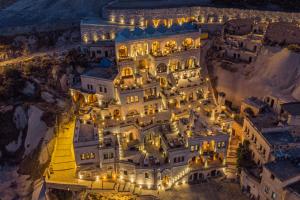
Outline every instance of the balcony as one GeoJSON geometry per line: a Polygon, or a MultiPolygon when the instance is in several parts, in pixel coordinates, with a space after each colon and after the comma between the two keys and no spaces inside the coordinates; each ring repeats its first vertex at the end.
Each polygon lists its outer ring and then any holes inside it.
{"type": "Polygon", "coordinates": [[[132,61],[135,59],[133,57],[127,56],[125,57],[119,57],[118,60],[119,62],[128,61],[132,61]]]}
{"type": "Polygon", "coordinates": [[[144,97],[144,102],[147,102],[161,99],[161,96],[160,96],[150,95],[152,96],[144,97]]]}

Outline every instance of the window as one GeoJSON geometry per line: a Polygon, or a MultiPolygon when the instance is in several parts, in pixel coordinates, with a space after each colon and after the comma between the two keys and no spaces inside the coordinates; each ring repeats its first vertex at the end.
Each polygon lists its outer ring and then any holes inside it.
{"type": "Polygon", "coordinates": [[[107,89],[108,88],[104,87],[104,93],[107,93],[107,89]]]}
{"type": "Polygon", "coordinates": [[[275,178],[275,177],[272,173],[271,175],[271,179],[274,180],[275,178]]]}
{"type": "Polygon", "coordinates": [[[269,187],[265,186],[265,193],[267,193],[268,195],[269,191],[269,187]]]}
{"type": "Polygon", "coordinates": [[[93,85],[87,84],[88,91],[89,90],[93,90],[93,85]]]}
{"type": "Polygon", "coordinates": [[[126,98],[127,104],[137,102],[139,101],[139,97],[137,96],[127,96],[126,98]]]}
{"type": "Polygon", "coordinates": [[[131,97],[127,96],[127,104],[131,103],[130,102],[130,98],[131,97]]]}
{"type": "Polygon", "coordinates": [[[110,159],[114,158],[114,153],[110,153],[109,159],[110,157],[110,159]]]}
{"type": "Polygon", "coordinates": [[[175,164],[177,162],[177,158],[175,156],[174,161],[175,164]]]}
{"type": "Polygon", "coordinates": [[[95,157],[95,153],[84,153],[80,155],[81,160],[85,160],[94,159],[95,157]]]}
{"type": "Polygon", "coordinates": [[[100,86],[99,89],[100,92],[102,92],[102,86],[100,86]]]}
{"type": "Polygon", "coordinates": [[[105,153],[104,156],[104,160],[109,159],[109,157],[107,153],[105,153]]]}
{"type": "Polygon", "coordinates": [[[271,198],[274,199],[276,199],[276,193],[274,192],[272,192],[271,198]]]}
{"type": "Polygon", "coordinates": [[[128,173],[125,169],[124,174],[126,177],[128,174],[128,173]]]}
{"type": "Polygon", "coordinates": [[[149,179],[149,174],[147,173],[145,173],[145,178],[148,179],[149,179]]]}
{"type": "Polygon", "coordinates": [[[110,152],[112,153],[105,153],[104,155],[104,159],[110,159],[114,158],[114,153],[110,152]]]}
{"type": "Polygon", "coordinates": [[[194,148],[193,144],[190,148],[190,151],[193,152],[194,152],[194,148]]]}
{"type": "Polygon", "coordinates": [[[225,142],[223,141],[221,145],[223,149],[225,146],[225,142]]]}

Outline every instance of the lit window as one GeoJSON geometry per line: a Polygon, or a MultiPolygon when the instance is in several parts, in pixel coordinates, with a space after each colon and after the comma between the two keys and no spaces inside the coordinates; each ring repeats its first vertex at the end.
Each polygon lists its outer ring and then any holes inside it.
{"type": "Polygon", "coordinates": [[[110,159],[114,158],[114,153],[110,153],[110,158],[109,156],[110,159]]]}
{"type": "Polygon", "coordinates": [[[195,150],[193,144],[190,148],[191,152],[195,152],[193,151],[195,150]]]}
{"type": "Polygon", "coordinates": [[[135,96],[135,102],[138,102],[139,101],[138,96],[135,96]]]}
{"type": "Polygon", "coordinates": [[[269,187],[266,186],[265,189],[265,193],[267,193],[268,195],[269,191],[269,187]]]}
{"type": "Polygon", "coordinates": [[[271,198],[274,199],[276,199],[276,193],[274,192],[272,192],[271,198]]]}
{"type": "Polygon", "coordinates": [[[107,153],[104,154],[104,159],[109,159],[109,157],[107,153]]]}

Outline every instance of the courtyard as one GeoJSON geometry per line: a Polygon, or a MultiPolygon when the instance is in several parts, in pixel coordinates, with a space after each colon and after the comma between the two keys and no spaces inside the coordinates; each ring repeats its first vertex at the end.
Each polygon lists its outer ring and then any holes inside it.
{"type": "MultiPolygon", "coordinates": [[[[192,185],[185,184],[177,186],[171,190],[160,192],[155,194],[159,199],[168,200],[182,199],[187,200],[242,200],[246,200],[249,198],[241,192],[240,188],[238,183],[233,183],[228,180],[208,180],[208,182],[192,185]]],[[[156,199],[153,197],[141,197],[142,200],[151,199],[156,199]]]]}
{"type": "Polygon", "coordinates": [[[230,180],[219,180],[215,179],[213,180],[211,179],[206,182],[193,185],[184,184],[176,186],[172,190],[162,191],[142,190],[141,195],[137,196],[133,195],[118,193],[112,194],[104,193],[94,193],[87,195],[87,199],[97,199],[101,200],[112,199],[118,200],[119,199],[145,200],[155,200],[159,199],[164,200],[174,200],[178,199],[189,200],[248,200],[249,198],[244,194],[241,191],[238,183],[231,182],[230,180]]]}

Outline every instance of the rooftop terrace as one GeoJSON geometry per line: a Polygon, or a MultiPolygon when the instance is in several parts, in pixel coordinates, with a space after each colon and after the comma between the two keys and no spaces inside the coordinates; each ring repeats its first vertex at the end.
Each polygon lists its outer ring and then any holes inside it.
{"type": "Polygon", "coordinates": [[[276,161],[268,163],[265,166],[271,173],[275,175],[275,177],[282,181],[285,181],[294,177],[299,176],[300,176],[300,165],[297,163],[293,163],[292,161],[288,160],[278,160],[280,161],[276,161]]]}
{"type": "Polygon", "coordinates": [[[75,142],[85,142],[94,141],[98,141],[98,127],[88,121],[89,122],[83,122],[79,120],[77,120],[75,128],[74,141],[75,142]]]}
{"type": "Polygon", "coordinates": [[[269,131],[265,132],[263,130],[262,134],[265,138],[270,144],[275,146],[276,145],[288,145],[286,144],[294,142],[294,138],[293,137],[288,130],[277,130],[273,131],[269,131]]]}
{"type": "Polygon", "coordinates": [[[300,102],[290,102],[292,103],[288,103],[282,104],[282,109],[288,113],[292,115],[300,115],[300,102]]]}
{"type": "Polygon", "coordinates": [[[118,34],[117,33],[116,42],[122,42],[132,40],[150,38],[155,37],[159,37],[163,36],[179,34],[183,34],[191,32],[197,32],[199,31],[198,26],[192,23],[185,23],[181,25],[182,26],[175,24],[173,25],[169,28],[163,25],[161,25],[156,28],[149,26],[148,27],[144,29],[137,27],[133,30],[130,30],[127,28],[122,31],[118,34]]]}

